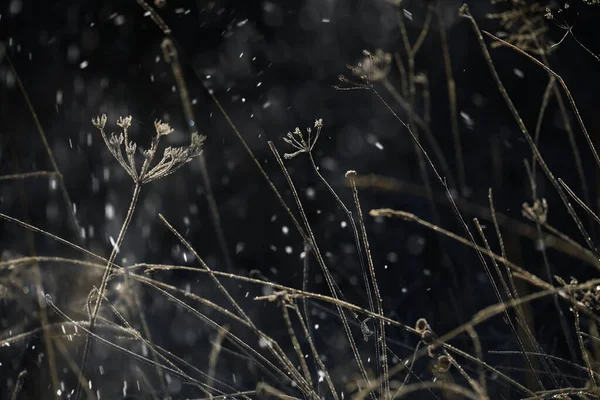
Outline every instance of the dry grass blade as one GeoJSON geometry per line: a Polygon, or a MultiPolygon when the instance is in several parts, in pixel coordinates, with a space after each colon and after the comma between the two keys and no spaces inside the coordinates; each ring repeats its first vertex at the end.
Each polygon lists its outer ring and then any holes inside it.
{"type": "Polygon", "coordinates": [[[17,381],[12,392],[10,399],[13,400],[17,400],[25,379],[27,375],[27,372],[28,371],[24,370],[19,373],[19,374],[17,378],[17,381]]]}
{"type": "MultiPolygon", "coordinates": [[[[510,283],[510,289],[499,268],[495,259],[491,259],[502,284],[504,290],[510,301],[520,296],[510,267],[505,263],[503,263],[510,283]]],[[[528,345],[533,347],[537,351],[541,353],[541,349],[531,330],[530,322],[525,313],[522,306],[515,307],[515,309],[521,330],[525,334],[528,341],[528,345]]],[[[500,244],[502,259],[508,259],[503,239],[498,222],[497,215],[494,203],[492,189],[490,188],[488,192],[488,197],[492,219],[498,240],[500,244]]],[[[530,372],[534,368],[525,348],[525,344],[509,319],[510,326],[513,331],[513,335],[517,338],[522,354],[526,358],[530,372]]],[[[550,374],[554,382],[556,382],[545,359],[542,359],[542,363],[546,372],[550,374]]],[[[532,371],[533,375],[533,379],[539,380],[532,371]]]]}
{"type": "Polygon", "coordinates": [[[575,326],[579,345],[586,368],[589,375],[592,390],[596,389],[597,385],[596,380],[594,374],[594,370],[589,357],[588,352],[584,344],[581,332],[579,312],[574,309],[573,311],[575,319],[575,326]]]}
{"type": "MultiPolygon", "coordinates": [[[[543,389],[543,384],[534,371],[534,367],[531,361],[525,351],[525,347],[517,331],[507,310],[505,310],[504,315],[507,322],[510,327],[511,331],[523,353],[527,365],[535,379],[539,388],[543,389]]],[[[490,270],[486,264],[484,264],[485,271],[492,286],[498,302],[502,304],[504,300],[500,291],[490,270]]],[[[512,296],[508,295],[510,292],[504,280],[496,259],[492,257],[491,259],[497,275],[503,286],[503,288],[509,299],[512,299],[512,296]]],[[[491,248],[488,242],[482,227],[476,217],[474,220],[477,230],[481,237],[488,252],[491,253],[491,248]]],[[[472,331],[468,331],[471,335],[476,332],[472,331]]],[[[484,358],[478,357],[482,360],[484,358]]]]}
{"type": "Polygon", "coordinates": [[[152,20],[159,28],[165,35],[170,35],[171,30],[168,26],[156,11],[146,1],[142,0],[135,0],[148,14],[152,20]]]}
{"type": "MultiPolygon", "coordinates": [[[[192,254],[197,261],[201,264],[203,270],[209,274],[213,281],[221,292],[227,299],[244,321],[246,325],[256,333],[258,337],[266,337],[256,326],[218,279],[211,269],[198,254],[195,250],[171,224],[163,216],[159,214],[160,219],[192,254]]],[[[311,397],[316,394],[302,376],[298,372],[276,341],[272,341],[272,346],[267,346],[276,358],[287,368],[288,372],[296,378],[300,387],[311,397]]]]}
{"type": "MultiPolygon", "coordinates": [[[[558,193],[562,201],[588,246],[596,255],[599,254],[589,235],[583,226],[581,221],[576,214],[557,180],[546,163],[524,123],[501,80],[495,67],[494,63],[484,42],[482,34],[476,21],[469,11],[468,5],[464,4],[459,11],[460,15],[470,20],[473,29],[475,33],[486,62],[495,82],[509,109],[520,129],[536,159],[543,171],[550,181],[558,193]]],[[[506,42],[509,47],[514,48],[515,47],[506,42]]],[[[501,39],[494,37],[501,42],[501,39]]],[[[537,64],[542,64],[536,60],[537,64]]],[[[542,66],[546,69],[546,65],[542,66]]],[[[593,153],[595,151],[592,146],[593,153]]],[[[600,166],[600,158],[598,161],[600,166]]]]}
{"type": "Polygon", "coordinates": [[[451,128],[454,148],[458,167],[458,180],[463,196],[467,194],[467,186],[464,162],[462,141],[460,135],[458,123],[458,109],[456,89],[456,85],[453,74],[446,29],[441,4],[438,4],[438,8],[434,11],[437,15],[442,49],[448,89],[449,101],[448,105],[450,113],[451,128]]]}
{"type": "Polygon", "coordinates": [[[22,173],[16,174],[4,175],[0,176],[0,181],[11,180],[18,180],[31,178],[48,177],[55,177],[57,176],[56,172],[50,171],[38,171],[34,172],[22,173]]]}
{"type": "MultiPolygon", "coordinates": [[[[277,359],[285,368],[285,372],[270,361],[251,346],[228,330],[224,333],[231,342],[243,351],[250,355],[260,367],[265,369],[265,371],[274,371],[277,375],[291,386],[293,381],[287,373],[295,375],[296,383],[305,394],[310,393],[309,398],[312,398],[317,395],[307,386],[302,376],[299,375],[293,366],[289,369],[291,364],[288,360],[284,359],[285,355],[281,350],[277,342],[257,329],[256,333],[258,337],[262,338],[272,346],[267,346],[272,352],[277,359]]],[[[142,279],[142,282],[153,288],[164,296],[195,316],[220,333],[223,329],[219,324],[205,315],[153,283],[142,279]]],[[[247,322],[221,308],[216,306],[221,313],[231,316],[249,327],[247,322]]],[[[190,297],[197,299],[196,295],[190,297]]]]}
{"type": "Polygon", "coordinates": [[[78,240],[82,242],[81,232],[82,232],[81,226],[75,214],[74,208],[64,182],[64,178],[59,168],[42,126],[34,109],[31,101],[16,70],[8,53],[4,53],[4,54],[15,77],[18,86],[27,104],[29,110],[35,123],[38,133],[46,151],[46,152],[58,181],[59,188],[69,215],[70,220],[73,226],[73,229],[78,240]]]}
{"type": "Polygon", "coordinates": [[[462,396],[464,398],[472,399],[474,400],[481,399],[477,393],[470,391],[462,386],[453,383],[443,382],[435,382],[431,381],[429,382],[425,382],[410,384],[406,385],[399,390],[394,397],[394,399],[404,397],[412,393],[424,390],[428,390],[437,389],[444,391],[450,392],[454,394],[462,396]]]}
{"type": "Polygon", "coordinates": [[[562,87],[568,99],[572,109],[581,128],[585,138],[596,162],[599,169],[600,167],[600,157],[593,143],[582,118],[576,105],[573,97],[562,77],[546,65],[526,52],[486,31],[484,29],[482,32],[491,38],[525,56],[537,65],[556,78],[562,87]]]}
{"type": "Polygon", "coordinates": [[[137,360],[150,365],[157,365],[166,371],[170,372],[188,382],[198,384],[202,383],[190,378],[176,370],[167,366],[155,363],[154,361],[131,351],[108,340],[94,333],[85,326],[74,321],[70,318],[55,305],[51,296],[46,295],[46,301],[49,307],[62,318],[76,325],[78,329],[80,329],[90,337],[108,346],[126,354],[137,360]]]}
{"type": "MultiPolygon", "coordinates": [[[[194,134],[193,127],[196,122],[186,83],[179,60],[179,55],[174,43],[168,36],[161,44],[164,61],[170,65],[177,86],[190,135],[194,134]]],[[[200,165],[200,170],[206,193],[206,197],[208,204],[212,221],[214,226],[219,244],[228,270],[233,272],[233,265],[221,221],[216,199],[215,199],[206,161],[204,154],[200,154],[198,158],[200,165]]]]}
{"type": "Polygon", "coordinates": [[[600,217],[598,217],[596,213],[594,213],[592,209],[574,193],[574,191],[560,178],[558,178],[558,181],[561,185],[572,198],[593,218],[596,223],[600,224],[600,217]]]}
{"type": "Polygon", "coordinates": [[[302,327],[305,336],[309,344],[314,359],[316,363],[319,367],[322,372],[330,390],[330,392],[334,400],[338,400],[339,398],[336,390],[327,368],[324,364],[316,348],[306,324],[300,311],[297,305],[293,304],[292,306],[295,312],[302,327]]]}
{"type": "MultiPolygon", "coordinates": [[[[354,179],[356,175],[356,171],[347,171],[345,176],[350,182],[351,187],[356,208],[364,247],[371,281],[374,291],[378,314],[384,316],[383,303],[376,278],[374,266],[372,259],[361,207],[356,186],[354,179]]],[[[389,379],[389,366],[388,366],[385,323],[380,318],[379,323],[379,335],[377,339],[381,348],[380,355],[383,368],[383,398],[386,399],[390,396],[389,379]]]]}
{"type": "Polygon", "coordinates": [[[464,238],[422,219],[411,213],[397,210],[387,209],[375,209],[370,211],[371,216],[397,217],[405,220],[415,222],[428,228],[434,231],[444,235],[463,244],[473,248],[480,252],[505,264],[515,271],[519,272],[531,282],[541,286],[548,285],[547,283],[523,268],[506,259],[503,257],[489,251],[485,248],[479,246],[464,238]]]}
{"type": "MultiPolygon", "coordinates": [[[[461,211],[470,215],[493,222],[493,218],[495,215],[496,223],[512,233],[534,240],[539,240],[539,235],[536,228],[499,212],[490,213],[490,209],[465,200],[461,198],[454,199],[461,211]]],[[[600,270],[600,262],[590,250],[583,247],[567,236],[562,234],[550,225],[546,223],[543,227],[550,232],[545,232],[542,238],[547,247],[554,249],[576,259],[580,260],[599,270],[600,270]]],[[[407,182],[401,181],[385,176],[371,174],[369,175],[358,175],[355,179],[358,188],[371,188],[384,191],[393,191],[401,192],[420,197],[426,196],[425,192],[422,186],[407,182]]],[[[445,203],[446,197],[438,196],[435,200],[440,203],[445,203]]]]}
{"type": "MultiPolygon", "coordinates": [[[[138,201],[141,188],[141,184],[136,184],[132,196],[130,205],[128,211],[110,255],[101,280],[100,286],[98,290],[101,295],[99,295],[90,316],[90,321],[89,332],[93,333],[95,324],[100,308],[102,295],[106,289],[110,277],[113,270],[112,265],[117,255],[125,237],[125,234],[133,216],[137,202],[138,201]]],[[[78,380],[82,381],[85,371],[88,356],[90,351],[91,345],[90,335],[86,340],[81,365],[81,374],[78,380]]],[[[75,397],[77,400],[80,393],[79,385],[75,397]]]]}
{"type": "MultiPolygon", "coordinates": [[[[319,249],[316,243],[316,239],[311,228],[303,207],[294,184],[287,170],[279,153],[272,142],[268,143],[289,185],[301,215],[303,223],[313,245],[313,250],[324,276],[329,289],[334,298],[338,299],[338,290],[329,270],[326,265],[319,249]]],[[[366,383],[370,386],[370,381],[357,347],[351,330],[343,310],[339,305],[335,305],[338,307],[339,316],[341,320],[349,343],[361,374],[366,383]]],[[[375,396],[372,392],[371,397],[375,400],[375,396]]]]}
{"type": "Polygon", "coordinates": [[[211,387],[215,378],[216,372],[216,367],[222,347],[222,343],[224,339],[229,328],[227,325],[224,325],[217,335],[212,345],[211,352],[209,358],[209,369],[206,386],[211,387]]]}

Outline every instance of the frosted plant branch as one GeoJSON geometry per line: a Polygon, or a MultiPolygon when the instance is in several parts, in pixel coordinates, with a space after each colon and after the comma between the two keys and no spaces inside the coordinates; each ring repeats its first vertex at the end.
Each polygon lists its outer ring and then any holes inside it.
{"type": "Polygon", "coordinates": [[[312,128],[308,127],[306,130],[307,135],[306,140],[303,133],[297,126],[293,132],[288,132],[286,137],[282,139],[293,147],[298,150],[292,153],[285,153],[284,156],[286,159],[290,159],[302,153],[310,153],[314,147],[320,135],[323,124],[322,119],[316,119],[313,127],[316,128],[316,133],[313,139],[312,134],[312,128]]]}
{"type": "MultiPolygon", "coordinates": [[[[166,136],[175,131],[169,124],[156,119],[154,123],[156,134],[152,140],[149,149],[143,152],[144,162],[138,174],[135,157],[137,143],[130,141],[128,130],[131,126],[132,116],[121,117],[117,120],[117,124],[123,131],[118,136],[114,133],[108,138],[105,131],[107,116],[104,114],[92,119],[92,123],[99,129],[106,145],[111,153],[132,179],[135,184],[129,208],[105,268],[98,292],[99,293],[89,317],[89,333],[86,339],[80,370],[79,382],[84,382],[83,378],[91,344],[91,339],[94,335],[94,328],[101,304],[101,300],[113,271],[112,265],[124,240],[127,229],[132,219],[143,184],[169,175],[194,158],[202,153],[205,137],[195,132],[191,134],[191,143],[187,147],[165,148],[162,158],[155,166],[151,167],[159,145],[161,137],[166,136]],[[123,157],[122,144],[127,156],[127,163],[123,157]]],[[[74,399],[79,399],[81,386],[78,386],[74,399]]]]}
{"type": "Polygon", "coordinates": [[[197,156],[201,154],[206,137],[195,132],[191,136],[191,143],[184,147],[166,147],[160,160],[154,167],[152,164],[157,152],[161,138],[175,131],[168,123],[158,120],[154,122],[156,135],[152,140],[149,149],[143,151],[144,161],[138,173],[135,157],[138,144],[129,139],[129,129],[131,125],[132,116],[119,117],[116,124],[123,130],[120,134],[111,133],[109,137],[105,130],[107,116],[104,114],[92,119],[92,123],[98,128],[108,149],[136,184],[144,184],[169,175],[197,156]],[[123,150],[127,157],[127,162],[123,155],[123,150]]]}

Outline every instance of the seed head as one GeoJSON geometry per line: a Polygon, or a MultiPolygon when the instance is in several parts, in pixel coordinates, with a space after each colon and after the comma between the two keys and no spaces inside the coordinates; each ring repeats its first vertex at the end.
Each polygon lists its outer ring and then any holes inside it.
{"type": "Polygon", "coordinates": [[[102,114],[102,115],[95,118],[92,118],[92,122],[94,126],[95,126],[99,129],[104,129],[105,126],[107,121],[107,117],[106,114],[102,114]]]}
{"type": "Polygon", "coordinates": [[[165,136],[173,132],[174,130],[175,129],[171,128],[169,124],[161,121],[157,119],[154,123],[157,134],[158,137],[163,136],[165,136]]]}
{"type": "Polygon", "coordinates": [[[117,121],[117,125],[122,128],[124,129],[128,129],[131,125],[132,118],[131,115],[130,116],[124,117],[119,117],[119,119],[117,121]]]}

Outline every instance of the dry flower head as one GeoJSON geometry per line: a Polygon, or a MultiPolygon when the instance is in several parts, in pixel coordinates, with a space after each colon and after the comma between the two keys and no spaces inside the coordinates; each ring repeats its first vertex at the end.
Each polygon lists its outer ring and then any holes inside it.
{"type": "Polygon", "coordinates": [[[152,162],[156,154],[161,137],[168,135],[175,130],[168,123],[156,120],[154,124],[156,135],[152,140],[149,148],[143,152],[144,162],[140,171],[137,170],[135,155],[137,144],[129,140],[128,131],[131,125],[132,116],[119,117],[116,124],[124,130],[120,134],[111,133],[109,138],[106,134],[105,128],[108,117],[104,114],[92,119],[92,123],[99,129],[107,147],[114,157],[136,183],[144,184],[171,174],[195,157],[202,153],[205,136],[200,135],[196,132],[191,135],[191,143],[184,147],[165,147],[161,160],[152,167],[152,162]],[[127,162],[123,156],[122,145],[127,156],[127,162]]]}

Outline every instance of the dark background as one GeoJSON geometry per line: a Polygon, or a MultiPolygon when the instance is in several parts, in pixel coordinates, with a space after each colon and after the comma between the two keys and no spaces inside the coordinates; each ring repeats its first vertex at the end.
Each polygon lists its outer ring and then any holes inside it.
{"type": "MultiPolygon", "coordinates": [[[[348,170],[382,175],[423,188],[411,137],[370,91],[335,91],[339,74],[350,76],[345,64],[357,64],[364,49],[404,53],[394,7],[383,0],[236,1],[169,1],[158,12],[170,28],[194,108],[194,128],[207,136],[204,154],[232,265],[226,262],[212,222],[198,159],[171,176],[145,186],[118,259],[124,266],[140,262],[198,265],[157,217],[161,212],[188,240],[212,268],[260,278],[299,288],[302,284],[302,238],[205,89],[212,90],[296,215],[294,200],[266,141],[273,141],[282,154],[291,150],[281,139],[290,130],[312,126],[316,118],[323,118],[324,129],[313,154],[322,172],[351,210],[355,208],[343,174],[348,170]]],[[[165,36],[135,1],[43,1],[2,0],[0,10],[0,175],[53,169],[6,56],[11,59],[39,119],[86,234],[82,246],[107,258],[126,212],[134,185],[105,147],[90,118],[106,112],[112,131],[119,116],[133,115],[132,138],[142,147],[151,140],[155,118],[169,121],[176,131],[165,140],[169,146],[185,145],[189,139],[179,93],[169,65],[163,61],[160,45],[165,36]]],[[[412,326],[418,317],[426,317],[438,333],[447,332],[496,300],[474,252],[415,224],[397,220],[379,220],[366,216],[366,226],[387,315],[412,326]]],[[[472,127],[459,117],[469,195],[465,200],[486,207],[488,188],[493,188],[497,210],[521,221],[521,203],[532,200],[522,158],[531,159],[530,151],[502,99],[488,69],[469,23],[458,16],[459,1],[439,1],[446,23],[460,110],[473,119],[472,127]],[[501,155],[496,165],[491,154],[501,155]]],[[[307,210],[317,242],[348,301],[367,305],[350,229],[340,226],[345,217],[304,156],[285,162],[307,210]]],[[[146,288],[138,287],[154,341],[204,370],[215,333],[179,307],[146,288]]],[[[0,211],[67,239],[77,242],[59,189],[46,178],[0,181],[0,211]]],[[[552,67],[565,78],[594,142],[600,129],[597,72],[600,64],[569,36],[550,57],[552,67]]],[[[548,75],[524,57],[506,48],[490,50],[502,79],[529,129],[533,131],[548,75]]],[[[426,72],[431,85],[432,129],[455,175],[457,168],[450,128],[447,87],[436,19],[417,59],[417,71],[426,72]]],[[[47,374],[39,356],[44,341],[35,337],[18,348],[0,349],[0,394],[9,393],[20,370],[29,370],[22,398],[50,398],[47,374]]],[[[72,319],[85,319],[84,299],[93,285],[99,285],[101,275],[78,266],[43,264],[43,288],[72,319]]],[[[128,376],[130,395],[147,398],[149,389],[134,389],[139,368],[154,380],[154,370],[97,344],[90,365],[104,365],[108,375],[95,378],[103,398],[119,395],[128,376]]],[[[317,343],[325,351],[330,372],[342,381],[350,380],[352,359],[334,310],[314,303],[317,343]]],[[[546,113],[540,148],[552,170],[579,193],[578,177],[554,100],[546,113]]],[[[22,228],[4,221],[0,223],[0,251],[5,259],[30,253],[82,258],[82,254],[41,235],[32,235],[22,228]]],[[[292,350],[276,306],[250,300],[261,293],[261,287],[226,281],[257,325],[292,350]]],[[[430,222],[433,218],[426,196],[366,189],[360,191],[363,213],[381,206],[409,211],[430,222]]],[[[534,304],[536,337],[547,352],[570,359],[551,300],[534,304]]],[[[34,296],[28,301],[0,301],[1,337],[39,327],[34,296]]],[[[252,389],[258,380],[273,381],[241,358],[226,352],[219,362],[218,377],[240,390],[252,389]]],[[[597,29],[598,8],[573,2],[567,17],[578,39],[597,55],[600,51],[597,29]]],[[[197,292],[226,305],[207,276],[181,272],[160,272],[153,278],[197,292]]],[[[503,232],[516,262],[543,276],[541,257],[533,242],[507,229],[503,232]]],[[[550,184],[538,175],[539,196],[548,198],[551,224],[583,243],[550,184]]],[[[486,350],[517,350],[507,325],[498,317],[478,330],[486,350]]],[[[584,280],[594,276],[583,262],[550,250],[553,274],[584,280]]],[[[411,40],[415,39],[424,20],[427,2],[412,1],[401,4],[413,14],[406,22],[411,40]]],[[[597,170],[578,126],[572,120],[592,194],[596,192],[597,170]]],[[[503,8],[475,0],[469,5],[481,28],[496,32],[501,27],[485,15],[503,8]]],[[[388,335],[399,357],[409,356],[418,340],[393,328],[388,335]]],[[[438,204],[443,228],[464,234],[446,200],[438,204]]],[[[519,356],[485,354],[492,365],[524,367],[519,356]]],[[[313,258],[308,290],[328,293],[313,258]]],[[[200,394],[189,387],[173,384],[168,387],[175,398],[200,394]]],[[[375,87],[405,121],[407,116],[378,82],[375,87]]],[[[550,20],[547,36],[557,42],[565,32],[550,20]]],[[[58,372],[68,391],[76,385],[72,371],[58,372]]],[[[80,360],[81,339],[70,346],[73,360],[80,360]]],[[[492,224],[486,221],[488,239],[499,252],[492,224]]],[[[429,174],[436,196],[443,199],[442,186],[429,174]]],[[[399,86],[398,70],[393,66],[388,81],[399,86]]],[[[257,346],[257,338],[242,329],[240,336],[257,346]]],[[[117,305],[123,296],[111,286],[110,297],[117,305]]],[[[362,351],[372,352],[374,347],[357,336],[362,351]]],[[[470,341],[460,338],[456,343],[470,349],[470,341]]],[[[62,320],[49,310],[51,321],[62,320]]]]}

